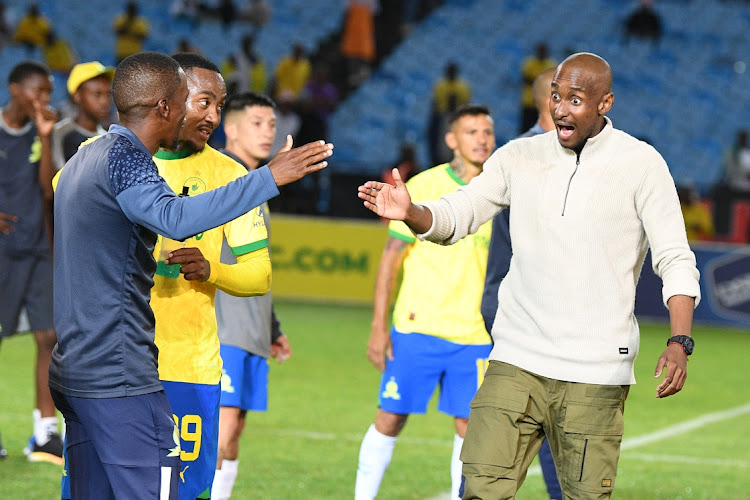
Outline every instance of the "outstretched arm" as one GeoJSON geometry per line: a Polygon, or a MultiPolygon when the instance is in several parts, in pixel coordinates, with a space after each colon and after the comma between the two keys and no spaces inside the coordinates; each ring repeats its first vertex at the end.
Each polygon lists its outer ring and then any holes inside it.
{"type": "Polygon", "coordinates": [[[394,168],[392,172],[396,186],[376,181],[369,181],[358,188],[358,197],[364,201],[364,206],[380,216],[392,220],[402,220],[417,234],[426,233],[432,225],[433,220],[431,211],[420,205],[413,204],[405,184],[402,180],[398,169],[394,168]]]}

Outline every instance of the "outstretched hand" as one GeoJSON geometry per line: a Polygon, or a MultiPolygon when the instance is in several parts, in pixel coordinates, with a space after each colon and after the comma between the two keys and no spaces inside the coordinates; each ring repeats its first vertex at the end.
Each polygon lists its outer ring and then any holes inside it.
{"type": "Polygon", "coordinates": [[[374,181],[367,181],[365,184],[358,187],[358,197],[364,201],[364,206],[378,215],[385,218],[393,220],[405,220],[412,204],[410,196],[397,168],[394,168],[392,172],[395,185],[374,181]]]}
{"type": "Polygon", "coordinates": [[[277,186],[281,186],[289,184],[300,179],[308,174],[323,169],[329,164],[325,159],[332,155],[333,144],[327,143],[323,141],[316,141],[297,148],[292,149],[292,140],[291,136],[287,136],[287,141],[285,145],[268,165],[277,186]]]}

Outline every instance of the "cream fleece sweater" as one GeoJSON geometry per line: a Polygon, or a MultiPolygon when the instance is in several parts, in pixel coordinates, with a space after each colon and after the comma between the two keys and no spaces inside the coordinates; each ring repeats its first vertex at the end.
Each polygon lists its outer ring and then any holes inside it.
{"type": "Polygon", "coordinates": [[[506,206],[512,205],[510,227],[513,252],[510,268],[498,291],[499,307],[492,333],[495,344],[489,359],[506,362],[543,376],[559,380],[607,385],[635,384],[633,365],[639,348],[639,330],[634,311],[636,285],[649,245],[655,273],[662,278],[664,303],[675,294],[701,298],[695,258],[688,245],[674,182],[663,159],[655,149],[619,130],[607,118],[607,126],[596,136],[588,140],[580,155],[560,145],[555,132],[514,140],[497,150],[484,165],[484,172],[454,193],[424,204],[433,213],[433,226],[421,238],[449,245],[472,233],[506,206]]]}

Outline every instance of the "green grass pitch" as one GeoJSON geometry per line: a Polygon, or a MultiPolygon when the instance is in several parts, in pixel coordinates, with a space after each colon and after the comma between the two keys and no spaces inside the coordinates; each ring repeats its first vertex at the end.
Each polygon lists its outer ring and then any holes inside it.
{"type": "MultiPolygon", "coordinates": [[[[250,414],[241,447],[240,468],[234,499],[352,499],[360,440],[376,414],[378,374],[365,357],[371,314],[371,308],[287,303],[277,303],[277,312],[292,345],[293,359],[282,365],[271,364],[269,412],[250,414]]],[[[688,380],[682,393],[664,400],[655,399],[654,366],[669,334],[668,325],[643,323],[640,355],[636,363],[637,386],[632,387],[626,407],[626,433],[614,497],[622,499],[749,499],[750,491],[750,334],[738,330],[695,326],[696,351],[688,366],[688,380]]],[[[59,468],[49,464],[27,462],[21,451],[31,433],[32,385],[34,346],[29,334],[6,339],[0,347],[0,433],[10,456],[0,463],[0,497],[20,499],[59,499],[59,468]]],[[[412,415],[398,442],[379,499],[428,499],[449,490],[448,470],[454,429],[450,418],[435,411],[434,401],[427,415],[412,415]]],[[[527,500],[546,498],[541,475],[530,473],[517,498],[527,500]]]]}

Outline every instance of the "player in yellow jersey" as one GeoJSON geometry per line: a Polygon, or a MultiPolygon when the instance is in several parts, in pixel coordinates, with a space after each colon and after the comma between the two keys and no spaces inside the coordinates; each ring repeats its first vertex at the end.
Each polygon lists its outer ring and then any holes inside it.
{"type": "MultiPolygon", "coordinates": [[[[383,373],[379,393],[380,408],[361,445],[355,490],[355,500],[373,499],[377,494],[383,476],[391,459],[396,439],[411,413],[425,413],[429,399],[438,384],[441,390],[438,409],[454,417],[456,433],[451,464],[452,498],[457,498],[461,480],[461,464],[459,456],[469,414],[469,404],[483,378],[486,361],[491,349],[491,341],[480,312],[492,223],[486,224],[456,248],[418,240],[403,222],[393,221],[379,267],[376,283],[372,330],[367,350],[368,358],[383,373]],[[403,278],[393,314],[393,326],[389,334],[387,325],[390,300],[398,272],[403,263],[403,278]]],[[[495,149],[494,127],[489,109],[484,106],[468,105],[457,109],[450,119],[450,128],[445,137],[446,144],[455,153],[451,163],[437,166],[417,175],[407,182],[413,200],[431,200],[456,190],[481,173],[483,164],[495,149]]]]}
{"type": "MultiPolygon", "coordinates": [[[[194,236],[184,242],[185,248],[174,250],[167,260],[159,257],[161,248],[171,243],[160,236],[155,248],[155,257],[158,261],[151,301],[156,319],[155,343],[159,349],[159,375],[170,402],[180,434],[182,463],[179,490],[179,499],[208,498],[217,460],[218,424],[222,367],[214,306],[216,288],[236,296],[262,295],[270,289],[271,266],[267,248],[267,233],[260,207],[222,226],[194,236]],[[224,237],[237,258],[237,264],[230,266],[220,263],[220,254],[224,237]],[[180,265],[177,275],[172,274],[170,266],[180,265]]],[[[175,152],[161,150],[153,157],[160,174],[175,192],[193,195],[217,188],[248,173],[241,165],[206,144],[213,130],[219,125],[226,96],[226,87],[217,67],[210,60],[195,54],[176,54],[175,58],[186,72],[189,90],[186,121],[181,134],[181,149],[175,152]]]]}

